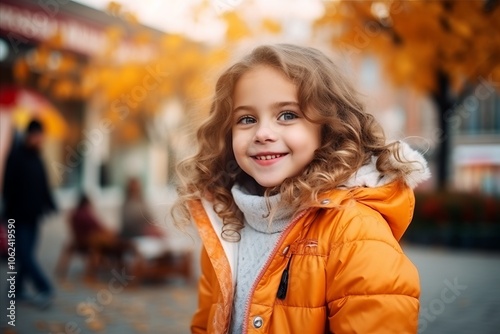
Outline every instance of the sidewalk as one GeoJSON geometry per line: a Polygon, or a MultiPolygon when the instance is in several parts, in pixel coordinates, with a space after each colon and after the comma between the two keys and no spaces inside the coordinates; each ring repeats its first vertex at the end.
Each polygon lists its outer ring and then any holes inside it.
{"type": "MultiPolygon", "coordinates": [[[[55,278],[54,269],[62,248],[68,238],[63,214],[60,214],[43,223],[38,247],[40,263],[56,288],[56,297],[52,306],[45,310],[40,310],[24,302],[16,303],[16,327],[8,326],[7,308],[6,284],[1,284],[2,291],[0,305],[2,312],[0,323],[1,333],[32,334],[74,334],[97,333],[123,334],[134,333],[169,333],[178,334],[189,333],[189,323],[197,305],[197,294],[195,282],[187,283],[181,278],[175,278],[156,283],[144,284],[133,286],[134,278],[124,271],[117,269],[104,274],[97,283],[83,282],[84,262],[76,255],[71,263],[65,281],[59,281],[55,278]]],[[[2,261],[0,268],[0,280],[6,282],[7,264],[2,261]]],[[[196,266],[196,256],[192,266],[196,266]]]]}
{"type": "Polygon", "coordinates": [[[453,250],[442,248],[430,248],[411,246],[405,247],[406,253],[419,270],[421,285],[419,333],[432,334],[500,334],[500,253],[490,253],[475,251],[453,250]]]}
{"type": "MultiPolygon", "coordinates": [[[[144,285],[134,288],[127,284],[134,279],[119,271],[109,272],[109,277],[100,280],[99,284],[87,284],[82,281],[83,263],[75,258],[70,268],[67,282],[58,284],[52,275],[59,252],[66,239],[63,218],[56,217],[43,226],[39,248],[41,264],[52,279],[57,288],[57,297],[53,306],[43,312],[25,304],[16,305],[16,327],[7,326],[8,330],[2,333],[31,334],[74,334],[97,333],[123,334],[146,333],[189,333],[189,323],[197,303],[197,292],[194,284],[186,284],[182,279],[167,281],[153,285],[144,285]]],[[[422,289],[419,333],[438,334],[498,333],[500,322],[498,315],[500,308],[500,254],[452,250],[405,245],[406,253],[419,269],[422,289]]],[[[1,307],[2,311],[1,324],[3,329],[6,324],[6,295],[2,292],[1,307]]],[[[4,262],[0,267],[0,279],[5,282],[6,268],[4,262]]],[[[192,266],[197,267],[198,261],[196,257],[192,266]]],[[[0,285],[5,290],[5,284],[0,285]]]]}
{"type": "Polygon", "coordinates": [[[88,333],[114,333],[118,334],[137,333],[189,333],[189,324],[191,316],[196,306],[196,292],[194,288],[185,286],[181,284],[166,284],[155,287],[143,287],[113,293],[106,284],[90,286],[77,282],[58,286],[58,293],[54,304],[48,310],[39,310],[30,305],[24,304],[17,305],[16,312],[16,327],[10,327],[5,333],[33,334],[38,333],[65,334],[88,333]]]}

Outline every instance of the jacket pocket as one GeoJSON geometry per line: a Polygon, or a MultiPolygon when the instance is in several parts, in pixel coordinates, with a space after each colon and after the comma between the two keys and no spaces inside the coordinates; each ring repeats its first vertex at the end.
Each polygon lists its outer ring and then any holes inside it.
{"type": "Polygon", "coordinates": [[[291,306],[320,307],[325,305],[325,294],[326,278],[325,271],[326,255],[318,253],[318,241],[311,239],[301,239],[290,245],[284,257],[287,262],[285,269],[281,273],[281,279],[276,293],[277,303],[291,306]]]}

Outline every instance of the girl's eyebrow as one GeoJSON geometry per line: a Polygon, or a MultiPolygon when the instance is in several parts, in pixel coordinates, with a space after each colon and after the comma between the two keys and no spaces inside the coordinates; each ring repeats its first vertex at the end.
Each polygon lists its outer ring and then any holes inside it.
{"type": "Polygon", "coordinates": [[[272,104],[272,108],[275,109],[276,109],[289,106],[299,107],[299,106],[298,102],[294,101],[286,101],[284,102],[276,102],[272,104]]]}
{"type": "MultiPolygon", "coordinates": [[[[282,102],[276,102],[272,103],[271,107],[272,109],[276,109],[285,107],[290,106],[299,107],[299,103],[295,101],[284,101],[282,102]]],[[[242,105],[244,106],[239,106],[234,109],[233,108],[233,113],[235,113],[239,111],[253,111],[256,109],[252,106],[248,106],[242,105]]]]}

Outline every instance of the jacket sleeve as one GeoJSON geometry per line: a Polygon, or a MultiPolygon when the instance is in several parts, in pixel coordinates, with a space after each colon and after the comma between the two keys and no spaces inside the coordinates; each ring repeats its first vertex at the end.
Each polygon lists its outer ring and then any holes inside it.
{"type": "Polygon", "coordinates": [[[195,334],[202,333],[207,333],[207,329],[210,310],[212,305],[212,293],[211,278],[213,274],[211,271],[211,267],[210,260],[206,251],[203,246],[201,253],[201,266],[202,270],[198,285],[198,308],[193,317],[191,324],[191,333],[195,334]]]}
{"type": "Polygon", "coordinates": [[[327,292],[329,331],[335,333],[417,333],[419,306],[420,287],[418,273],[415,267],[403,253],[398,243],[394,238],[385,220],[377,213],[365,213],[351,219],[344,229],[342,241],[332,247],[326,266],[328,283],[327,292]]]}

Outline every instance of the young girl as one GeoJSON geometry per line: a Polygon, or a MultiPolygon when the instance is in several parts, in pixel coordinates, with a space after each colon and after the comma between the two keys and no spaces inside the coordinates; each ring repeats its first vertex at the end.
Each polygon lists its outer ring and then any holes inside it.
{"type": "Polygon", "coordinates": [[[429,175],[426,163],[421,155],[400,142],[387,144],[382,130],[372,116],[366,113],[353,88],[341,74],[335,64],[319,51],[312,48],[282,44],[259,47],[224,72],[218,80],[209,118],[198,131],[199,149],[195,156],[180,163],[178,170],[180,178],[179,199],[172,209],[176,224],[196,223],[203,245],[201,260],[202,272],[199,284],[199,307],[193,319],[191,330],[196,333],[416,333],[419,307],[419,280],[417,270],[404,254],[398,242],[411,221],[414,204],[413,187],[429,175]]]}

